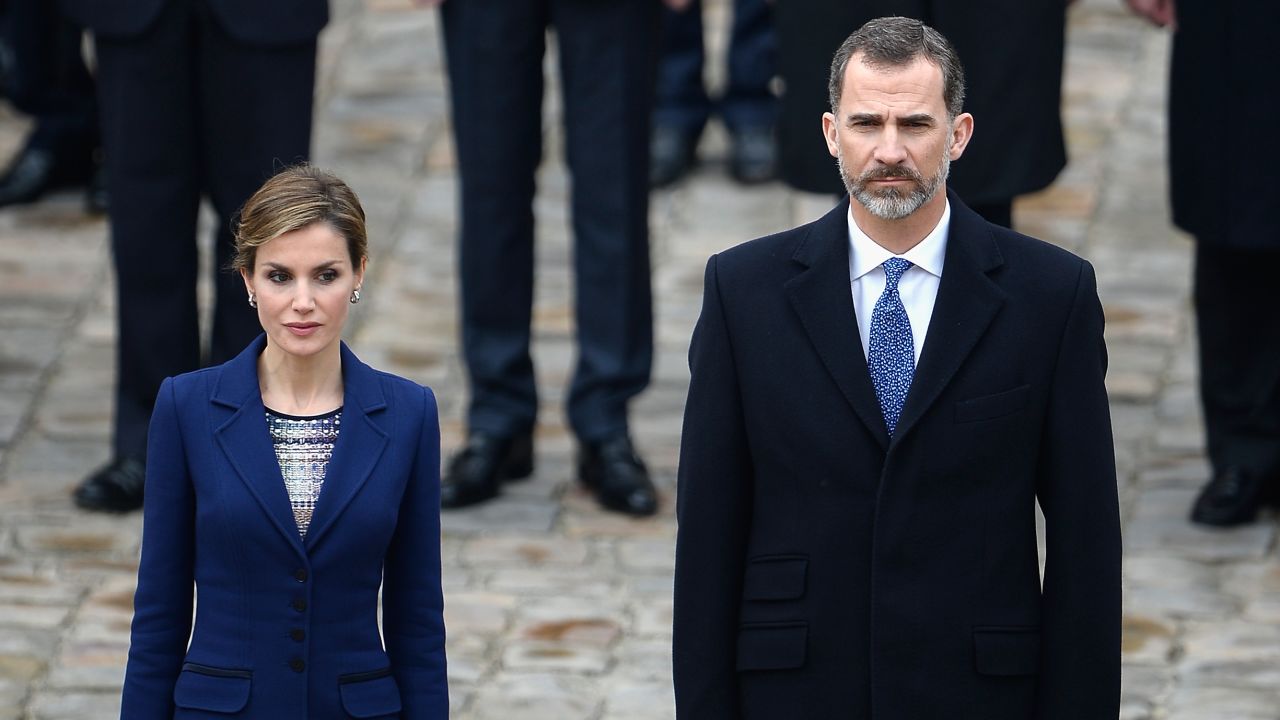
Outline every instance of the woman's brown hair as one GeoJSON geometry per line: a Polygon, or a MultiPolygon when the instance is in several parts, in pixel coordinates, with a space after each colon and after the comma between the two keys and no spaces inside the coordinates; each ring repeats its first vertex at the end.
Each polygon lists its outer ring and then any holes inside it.
{"type": "Polygon", "coordinates": [[[346,183],[334,175],[309,164],[304,163],[286,168],[268,180],[246,201],[239,214],[234,230],[235,254],[231,262],[231,269],[253,271],[257,248],[284,234],[321,222],[329,224],[335,232],[346,240],[353,267],[359,268],[368,255],[366,221],[364,211],[357,196],[346,183]]]}

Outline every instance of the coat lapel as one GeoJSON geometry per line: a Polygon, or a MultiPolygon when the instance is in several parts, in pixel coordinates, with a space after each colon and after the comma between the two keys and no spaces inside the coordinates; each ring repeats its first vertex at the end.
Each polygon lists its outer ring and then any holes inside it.
{"type": "Polygon", "coordinates": [[[344,386],[344,404],[339,432],[326,473],[325,479],[306,538],[306,547],[309,551],[321,540],[367,480],[388,445],[388,434],[379,423],[385,420],[386,401],[377,373],[359,360],[344,343],[341,348],[344,386]]]}
{"type": "Polygon", "coordinates": [[[849,270],[848,199],[811,225],[791,258],[805,269],[786,283],[783,288],[824,365],[855,412],[882,448],[887,448],[889,441],[886,427],[870,377],[863,351],[852,300],[849,270]]]}
{"type": "Polygon", "coordinates": [[[257,359],[265,345],[265,335],[261,335],[239,355],[224,365],[210,400],[229,411],[227,418],[215,430],[216,440],[230,464],[276,528],[299,555],[305,554],[266,423],[257,375],[257,359]]]}
{"type": "Polygon", "coordinates": [[[949,195],[952,213],[942,277],[925,341],[894,437],[895,444],[915,425],[935,401],[971,352],[1005,301],[1006,295],[987,275],[1004,262],[986,221],[961,203],[954,195],[949,195]]]}

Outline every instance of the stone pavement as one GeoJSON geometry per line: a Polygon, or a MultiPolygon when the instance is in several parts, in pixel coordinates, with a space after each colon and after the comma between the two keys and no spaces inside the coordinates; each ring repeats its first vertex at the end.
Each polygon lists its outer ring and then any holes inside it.
{"type": "MultiPolygon", "coordinates": [[[[1189,244],[1167,222],[1163,155],[1166,36],[1129,16],[1118,0],[1081,0],[1071,10],[1065,108],[1072,162],[1053,188],[1018,204],[1018,228],[1082,253],[1096,264],[1108,319],[1112,396],[1126,541],[1125,720],[1249,720],[1280,717],[1280,577],[1275,518],[1232,531],[1204,531],[1187,524],[1185,510],[1206,473],[1196,400],[1192,324],[1188,315],[1189,244]]],[[[548,141],[537,206],[539,236],[535,357],[543,394],[536,475],[487,507],[445,515],[444,558],[452,701],[456,718],[656,720],[673,717],[669,662],[673,536],[672,499],[690,331],[699,310],[702,267],[710,252],[819,216],[830,200],[793,194],[776,184],[746,190],[726,180],[724,133],[713,126],[703,144],[706,161],[689,181],[655,196],[652,216],[657,352],[653,387],[634,404],[634,434],[666,495],[658,518],[638,522],[601,513],[572,482],[573,447],[559,407],[573,355],[567,175],[559,159],[558,100],[547,101],[548,141]]],[[[112,281],[103,221],[82,216],[79,196],[64,192],[35,205],[0,212],[0,719],[115,718],[128,638],[140,518],[88,515],[73,509],[68,492],[84,473],[107,458],[113,351],[112,281]]],[[[323,37],[315,155],[358,189],[371,216],[373,265],[351,334],[355,348],[372,364],[433,386],[440,396],[446,452],[461,441],[464,378],[457,353],[454,173],[436,16],[403,0],[334,0],[335,18],[323,37]]],[[[10,153],[26,125],[5,114],[0,117],[0,152],[10,153]]],[[[707,11],[725,21],[727,2],[710,0],[707,11]]]]}

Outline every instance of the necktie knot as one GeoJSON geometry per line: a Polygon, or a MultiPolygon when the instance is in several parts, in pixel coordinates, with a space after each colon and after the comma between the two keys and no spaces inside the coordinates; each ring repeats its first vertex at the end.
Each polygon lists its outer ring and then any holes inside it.
{"type": "Polygon", "coordinates": [[[904,259],[895,257],[887,260],[882,264],[887,280],[887,286],[895,289],[902,275],[914,264],[904,259]]]}

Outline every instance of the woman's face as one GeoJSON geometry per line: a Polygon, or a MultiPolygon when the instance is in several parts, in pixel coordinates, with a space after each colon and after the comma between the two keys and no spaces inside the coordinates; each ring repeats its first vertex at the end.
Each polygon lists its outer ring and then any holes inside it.
{"type": "Polygon", "coordinates": [[[288,354],[300,357],[314,356],[337,345],[348,314],[352,291],[362,283],[365,264],[353,268],[346,240],[327,223],[317,222],[274,239],[256,249],[253,271],[241,270],[247,290],[256,297],[258,318],[271,343],[288,354]]]}

